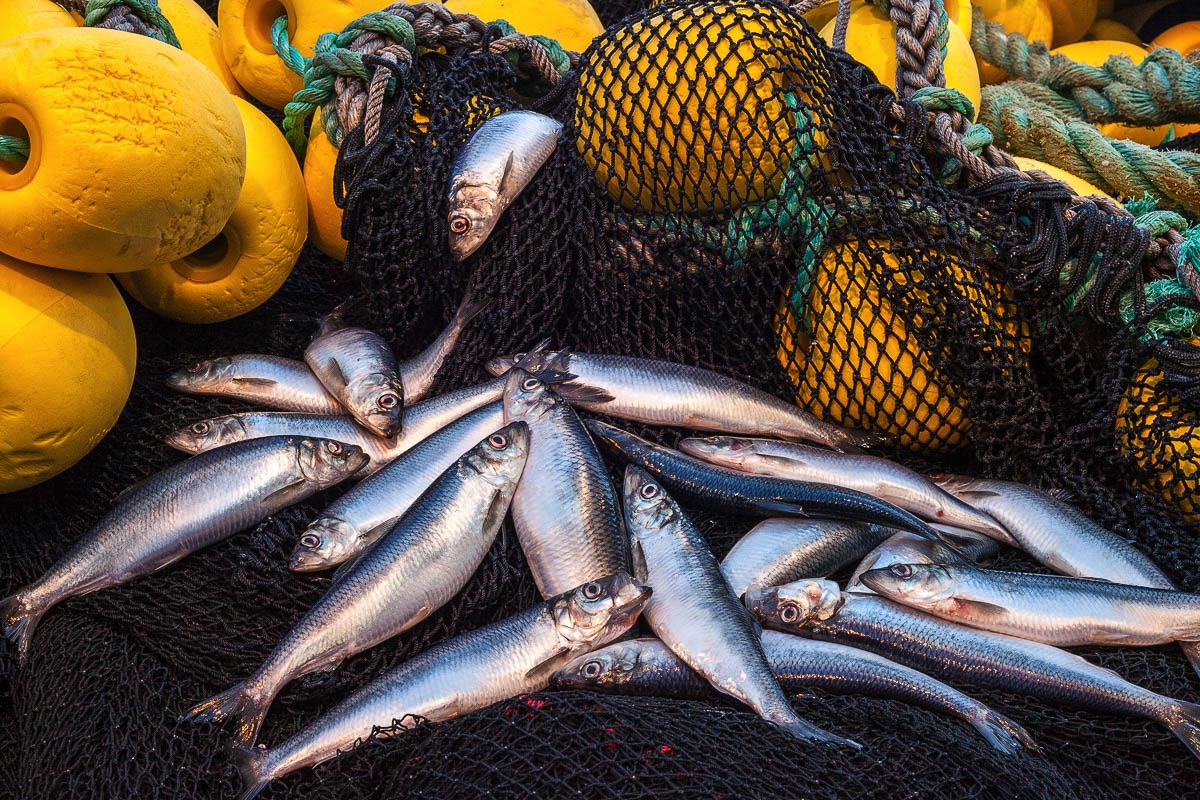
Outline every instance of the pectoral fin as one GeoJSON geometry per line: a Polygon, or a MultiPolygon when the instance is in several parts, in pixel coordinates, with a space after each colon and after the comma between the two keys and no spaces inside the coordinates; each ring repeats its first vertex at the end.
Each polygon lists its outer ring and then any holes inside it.
{"type": "Polygon", "coordinates": [[[640,541],[634,539],[631,546],[631,566],[633,570],[634,576],[637,580],[644,582],[648,580],[648,568],[643,547],[640,541]]]}
{"type": "Polygon", "coordinates": [[[262,505],[285,507],[295,503],[307,496],[309,485],[305,479],[301,478],[274,491],[262,498],[262,505]]]}
{"type": "Polygon", "coordinates": [[[347,381],[336,359],[331,357],[325,361],[322,371],[327,379],[332,383],[339,387],[343,388],[347,385],[347,381]]]}
{"type": "Polygon", "coordinates": [[[552,673],[558,669],[571,655],[572,651],[566,647],[560,647],[552,652],[550,656],[527,671],[525,679],[532,682],[548,682],[552,673]]]}
{"type": "Polygon", "coordinates": [[[230,383],[237,385],[259,387],[267,388],[277,386],[278,382],[275,380],[267,378],[247,377],[238,377],[230,379],[230,383]]]}
{"type": "Polygon", "coordinates": [[[970,489],[952,492],[957,496],[964,501],[970,502],[973,500],[982,500],[990,498],[999,497],[999,493],[988,490],[982,490],[970,489]]]}
{"type": "Polygon", "coordinates": [[[982,601],[959,599],[954,599],[954,615],[982,622],[997,621],[1011,617],[1008,609],[1002,606],[982,601]]]}
{"type": "Polygon", "coordinates": [[[518,185],[519,181],[513,169],[514,163],[515,153],[510,151],[505,164],[498,189],[498,193],[501,198],[503,203],[507,206],[523,189],[525,185],[518,185]]]}

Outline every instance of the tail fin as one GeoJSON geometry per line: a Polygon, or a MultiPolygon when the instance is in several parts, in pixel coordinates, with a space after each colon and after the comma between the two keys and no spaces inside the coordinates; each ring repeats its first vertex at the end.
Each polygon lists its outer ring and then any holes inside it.
{"type": "Polygon", "coordinates": [[[781,729],[799,738],[861,749],[863,745],[854,741],[828,732],[794,713],[789,707],[786,713],[780,715],[776,719],[767,719],[781,729]]]}
{"type": "Polygon", "coordinates": [[[1164,721],[1170,729],[1188,748],[1195,757],[1200,758],[1200,705],[1176,700],[1171,707],[1171,710],[1164,721]]]}
{"type": "Polygon", "coordinates": [[[243,682],[197,705],[180,717],[181,721],[213,722],[218,723],[233,717],[239,718],[239,722],[235,736],[236,743],[244,747],[253,745],[266,713],[269,702],[253,696],[247,690],[247,684],[243,682]]]}
{"type": "Polygon", "coordinates": [[[243,791],[238,800],[253,800],[266,786],[272,778],[265,775],[263,769],[267,752],[264,748],[250,747],[234,747],[232,756],[244,785],[243,791]]]}
{"type": "Polygon", "coordinates": [[[838,451],[852,454],[892,444],[894,437],[890,434],[878,432],[871,432],[853,429],[830,426],[834,428],[829,446],[838,451]]]}
{"type": "Polygon", "coordinates": [[[1014,755],[1024,748],[1036,751],[1040,749],[1029,733],[1021,726],[1006,716],[985,708],[982,714],[971,720],[972,726],[997,750],[1007,755],[1014,755]]]}
{"type": "Polygon", "coordinates": [[[1180,647],[1196,673],[1200,676],[1200,642],[1192,641],[1179,641],[1180,647]]]}
{"type": "Polygon", "coordinates": [[[489,300],[485,299],[479,302],[475,302],[472,292],[468,291],[456,312],[455,319],[455,325],[460,331],[465,328],[467,324],[482,312],[488,305],[489,300]]]}
{"type": "Polygon", "coordinates": [[[42,616],[48,608],[32,609],[19,593],[0,601],[0,632],[16,645],[18,664],[23,665],[26,657],[32,635],[42,616]]]}

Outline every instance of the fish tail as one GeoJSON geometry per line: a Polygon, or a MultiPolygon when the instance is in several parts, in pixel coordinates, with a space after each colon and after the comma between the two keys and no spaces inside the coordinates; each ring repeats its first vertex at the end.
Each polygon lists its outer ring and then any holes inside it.
{"type": "Polygon", "coordinates": [[[1014,755],[1025,748],[1036,751],[1040,749],[1030,734],[1021,726],[1009,718],[990,709],[984,709],[981,714],[972,719],[971,723],[987,742],[997,750],[1007,755],[1014,755]]]}
{"type": "Polygon", "coordinates": [[[235,734],[235,741],[240,745],[248,747],[254,743],[266,713],[268,701],[249,690],[247,682],[242,682],[219,694],[196,705],[182,716],[181,720],[219,723],[234,716],[240,721],[235,734]]]}
{"type": "Polygon", "coordinates": [[[272,779],[264,773],[265,760],[267,753],[265,749],[253,747],[233,747],[232,756],[244,786],[242,793],[238,800],[253,800],[272,779]]]}
{"type": "Polygon", "coordinates": [[[16,594],[0,601],[0,632],[16,646],[18,664],[22,666],[26,657],[33,632],[48,607],[42,608],[33,608],[26,597],[21,594],[16,594]]]}
{"type": "Polygon", "coordinates": [[[1170,729],[1188,748],[1195,757],[1200,758],[1200,705],[1176,700],[1173,704],[1166,723],[1170,729]]]}
{"type": "Polygon", "coordinates": [[[781,729],[801,739],[852,747],[856,749],[861,749],[863,745],[850,739],[833,734],[802,718],[789,709],[786,713],[776,715],[768,720],[781,729]]]}
{"type": "Polygon", "coordinates": [[[831,430],[828,445],[839,452],[854,453],[891,444],[893,440],[892,434],[845,428],[838,426],[830,426],[831,430]]]}
{"type": "Polygon", "coordinates": [[[477,316],[488,306],[489,300],[485,299],[477,302],[474,297],[473,290],[468,290],[461,303],[455,315],[455,327],[460,331],[465,328],[467,324],[477,316]]]}
{"type": "Polygon", "coordinates": [[[1196,673],[1200,676],[1200,642],[1194,641],[1179,641],[1180,647],[1196,673]]]}

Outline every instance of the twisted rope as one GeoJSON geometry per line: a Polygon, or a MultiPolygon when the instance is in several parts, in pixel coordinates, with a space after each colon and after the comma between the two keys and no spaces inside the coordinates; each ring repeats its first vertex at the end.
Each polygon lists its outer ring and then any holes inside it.
{"type": "Polygon", "coordinates": [[[156,0],[55,0],[69,11],[75,11],[83,17],[85,26],[119,30],[147,36],[175,47],[181,47],[173,27],[159,9],[156,0]]]}
{"type": "Polygon", "coordinates": [[[1079,63],[1059,54],[1052,54],[1044,42],[1028,42],[1022,34],[1005,30],[1001,24],[984,19],[979,9],[974,8],[971,45],[979,57],[1024,81],[1023,90],[1040,103],[1053,105],[1063,112],[1095,124],[1118,122],[1144,126],[1200,121],[1200,67],[1170,48],[1156,48],[1137,65],[1126,55],[1112,55],[1099,67],[1079,63]]]}
{"type": "Polygon", "coordinates": [[[30,145],[28,139],[21,137],[14,136],[0,135],[0,160],[19,164],[23,164],[28,158],[30,150],[30,145]]]}

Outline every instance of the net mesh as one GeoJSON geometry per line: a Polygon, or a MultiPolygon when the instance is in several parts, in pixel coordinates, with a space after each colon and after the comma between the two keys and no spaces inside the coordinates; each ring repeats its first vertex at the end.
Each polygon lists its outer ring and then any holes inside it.
{"type": "MultiPolygon", "coordinates": [[[[7,589],[33,580],[109,507],[117,491],[180,458],[161,443],[168,431],[238,407],[167,392],[165,375],[191,360],[244,351],[298,356],[316,324],[305,322],[346,299],[406,357],[432,341],[468,289],[490,306],[464,333],[434,392],[482,380],[485,357],[523,349],[545,336],[580,350],[667,358],[720,370],[809,407],[821,417],[891,434],[891,455],[912,465],[983,473],[1069,491],[1087,512],[1133,540],[1188,589],[1200,588],[1193,537],[1166,516],[1157,494],[1129,488],[1150,483],[1176,442],[1189,457],[1191,420],[1156,408],[1137,387],[1159,390],[1135,336],[1119,335],[1100,314],[1067,314],[1060,278],[1069,256],[1107,266],[1146,242],[1119,225],[1105,235],[1087,218],[1065,231],[1050,224],[1068,202],[1062,190],[1001,179],[963,191],[942,187],[921,152],[926,133],[914,105],[902,125],[886,115],[894,97],[853,61],[825,49],[799,17],[771,3],[671,3],[622,21],[631,3],[597,6],[609,27],[566,83],[537,106],[565,123],[562,144],[475,256],[459,265],[446,252],[446,188],[455,152],[485,118],[515,105],[510,62],[494,55],[423,56],[385,104],[383,135],[366,145],[359,130],[348,133],[340,160],[351,252],[344,266],[307,250],[288,284],[267,305],[239,320],[208,328],[172,324],[134,308],[141,352],[133,395],[115,430],[80,465],[50,483],[0,499],[0,580],[7,589]]],[[[546,692],[376,743],[268,787],[265,798],[548,796],[675,797],[1074,797],[1187,796],[1200,780],[1200,763],[1158,725],[1054,708],[1018,696],[973,687],[969,692],[1029,728],[1042,752],[1003,757],[961,723],[888,701],[818,695],[796,702],[805,717],[867,745],[863,751],[804,746],[725,700],[691,702],[546,692]]],[[[0,795],[24,798],[234,797],[238,788],[218,729],[176,722],[178,713],[249,674],[328,586],[328,577],[290,573],[285,563],[299,530],[337,495],[333,489],[144,580],[59,605],[38,628],[27,665],[19,671],[9,649],[0,654],[0,795]]],[[[538,599],[510,526],[470,583],[452,602],[400,638],[288,687],[272,706],[261,741],[277,743],[368,680],[437,641],[512,614],[538,599]]],[[[1136,683],[1185,700],[1200,700],[1190,669],[1173,648],[1083,651],[1136,683]]],[[[754,521],[696,512],[697,522],[720,558],[754,521]]],[[[634,429],[670,442],[679,433],[634,429]]]]}

